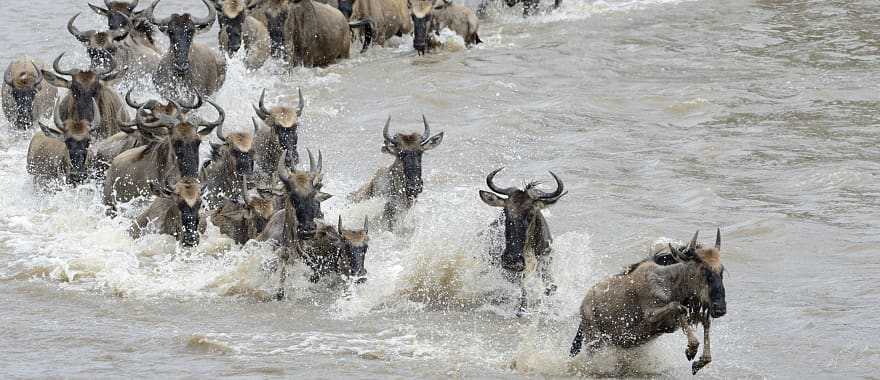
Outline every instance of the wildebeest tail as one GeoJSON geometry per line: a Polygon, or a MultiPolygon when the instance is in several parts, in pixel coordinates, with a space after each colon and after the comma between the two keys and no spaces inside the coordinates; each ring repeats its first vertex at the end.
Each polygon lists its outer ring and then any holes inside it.
{"type": "Polygon", "coordinates": [[[369,18],[365,18],[360,20],[349,23],[349,27],[353,29],[355,28],[359,28],[363,29],[364,41],[362,48],[361,53],[364,53],[368,48],[371,43],[373,35],[373,21],[369,18]]]}
{"type": "Polygon", "coordinates": [[[577,355],[581,351],[583,343],[585,330],[586,321],[582,319],[578,329],[571,346],[570,352],[570,356],[573,357],[577,355]]]}
{"type": "Polygon", "coordinates": [[[474,44],[479,44],[484,42],[482,41],[477,33],[474,33],[474,44]]]}

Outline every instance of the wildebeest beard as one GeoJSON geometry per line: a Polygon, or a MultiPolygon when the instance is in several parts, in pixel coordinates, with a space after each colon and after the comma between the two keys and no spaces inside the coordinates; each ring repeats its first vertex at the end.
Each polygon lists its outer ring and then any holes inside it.
{"type": "Polygon", "coordinates": [[[32,125],[34,120],[33,115],[33,104],[37,90],[36,88],[19,89],[12,87],[12,93],[15,104],[15,115],[13,115],[13,124],[18,128],[24,129],[28,128],[32,125]]]}
{"type": "Polygon", "coordinates": [[[180,212],[182,231],[181,242],[184,246],[191,247],[197,245],[199,242],[199,210],[200,206],[197,202],[196,206],[191,207],[184,202],[178,203],[178,208],[180,212]]]}
{"type": "Polygon", "coordinates": [[[88,139],[77,141],[73,139],[67,139],[65,142],[71,163],[70,173],[67,180],[70,185],[77,185],[83,182],[88,176],[87,158],[88,154],[88,148],[90,144],[90,140],[88,139]]]}
{"type": "Polygon", "coordinates": [[[293,167],[299,160],[299,156],[297,151],[298,137],[296,128],[286,128],[278,126],[274,127],[278,141],[281,146],[283,152],[287,152],[284,154],[285,160],[285,164],[289,167],[293,167]]]}
{"type": "Polygon", "coordinates": [[[180,174],[184,177],[198,177],[199,149],[201,141],[183,142],[178,141],[174,143],[174,147],[173,148],[180,174]]]}
{"type": "Polygon", "coordinates": [[[270,38],[270,49],[271,55],[275,58],[286,58],[286,51],[284,45],[284,33],[285,25],[288,15],[288,11],[284,10],[273,16],[266,11],[267,27],[270,38]]]}
{"type": "Polygon", "coordinates": [[[168,34],[171,43],[170,47],[172,56],[172,66],[176,74],[179,75],[190,73],[189,53],[193,42],[195,31],[191,25],[184,24],[178,25],[172,27],[168,34]]]}
{"type": "Polygon", "coordinates": [[[241,48],[242,42],[242,31],[243,23],[245,16],[243,12],[234,18],[221,17],[224,29],[227,35],[227,51],[229,54],[233,54],[241,48]]]}
{"type": "Polygon", "coordinates": [[[726,310],[725,289],[723,283],[723,270],[721,274],[706,268],[703,269],[706,280],[709,287],[709,293],[711,304],[709,307],[709,313],[714,318],[720,318],[726,314],[726,310]]]}

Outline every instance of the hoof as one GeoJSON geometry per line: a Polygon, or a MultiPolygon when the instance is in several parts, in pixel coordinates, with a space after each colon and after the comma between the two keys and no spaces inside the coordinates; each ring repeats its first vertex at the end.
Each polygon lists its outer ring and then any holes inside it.
{"type": "Polygon", "coordinates": [[[552,296],[557,291],[558,287],[554,284],[550,284],[545,290],[545,295],[548,296],[552,296]]]}
{"type": "Polygon", "coordinates": [[[275,295],[275,300],[278,301],[283,301],[285,297],[285,294],[283,290],[279,290],[275,295]]]}
{"type": "Polygon", "coordinates": [[[692,374],[696,376],[697,372],[703,368],[711,362],[711,359],[702,358],[692,364],[692,374]]]}
{"type": "Polygon", "coordinates": [[[699,345],[698,344],[693,346],[688,346],[688,347],[685,352],[688,361],[692,361],[695,357],[697,353],[699,345]]]}

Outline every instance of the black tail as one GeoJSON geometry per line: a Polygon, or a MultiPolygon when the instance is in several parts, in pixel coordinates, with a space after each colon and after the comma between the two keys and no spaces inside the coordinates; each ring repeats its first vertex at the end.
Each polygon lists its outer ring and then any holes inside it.
{"type": "Polygon", "coordinates": [[[581,351],[584,339],[585,321],[582,320],[572,343],[572,346],[570,350],[570,356],[573,357],[577,355],[581,351]]]}
{"type": "Polygon", "coordinates": [[[372,41],[373,34],[372,19],[367,18],[354,22],[350,22],[349,25],[350,28],[362,28],[364,36],[364,41],[361,52],[362,53],[366,52],[372,41]]]}
{"type": "Polygon", "coordinates": [[[484,42],[482,41],[477,33],[474,33],[474,44],[479,44],[484,42]]]}

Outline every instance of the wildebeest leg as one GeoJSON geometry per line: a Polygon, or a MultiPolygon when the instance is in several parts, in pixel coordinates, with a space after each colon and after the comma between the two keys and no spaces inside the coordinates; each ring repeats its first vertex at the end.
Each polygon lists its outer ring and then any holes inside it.
{"type": "Polygon", "coordinates": [[[538,257],[538,266],[537,270],[545,287],[545,295],[549,296],[555,293],[557,287],[553,281],[552,275],[549,268],[552,261],[552,257],[550,256],[548,252],[538,257]]]}
{"type": "Polygon", "coordinates": [[[671,302],[664,306],[645,310],[645,317],[650,324],[655,325],[662,323],[665,326],[670,326],[675,327],[679,316],[685,313],[686,309],[678,302],[671,302]],[[673,323],[666,323],[670,321],[673,323]]]}
{"type": "Polygon", "coordinates": [[[582,318],[572,344],[570,351],[570,357],[574,357],[581,351],[583,343],[584,338],[584,334],[587,327],[587,322],[582,318]]]}
{"type": "Polygon", "coordinates": [[[707,365],[712,361],[710,349],[710,330],[711,318],[709,317],[708,312],[704,316],[702,321],[704,332],[704,336],[703,349],[701,357],[696,361],[692,365],[692,372],[694,375],[701,369],[707,365]]]}
{"type": "Polygon", "coordinates": [[[285,284],[287,273],[287,260],[283,258],[280,262],[280,270],[279,287],[277,291],[275,296],[276,300],[280,301],[284,299],[285,293],[285,284]]]}
{"type": "Polygon", "coordinates": [[[685,354],[689,362],[696,356],[699,346],[699,342],[696,336],[692,327],[688,322],[687,315],[685,314],[679,317],[679,325],[683,332],[686,334],[688,342],[687,348],[685,354]]]}

